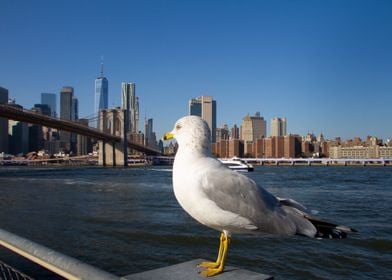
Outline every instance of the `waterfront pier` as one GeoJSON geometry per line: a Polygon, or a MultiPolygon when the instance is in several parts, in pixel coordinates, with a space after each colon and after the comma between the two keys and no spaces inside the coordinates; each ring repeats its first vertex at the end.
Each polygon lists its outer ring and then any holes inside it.
{"type": "MultiPolygon", "coordinates": [[[[169,280],[181,280],[185,279],[190,280],[194,280],[207,279],[199,274],[200,268],[197,267],[197,265],[206,260],[202,259],[196,259],[190,261],[166,267],[155,269],[148,271],[129,275],[122,278],[122,279],[127,280],[148,280],[152,279],[169,280]]],[[[226,266],[224,272],[211,278],[217,280],[243,280],[247,279],[254,280],[271,280],[275,279],[271,276],[231,266],[226,266]]]]}
{"type": "MultiPolygon", "coordinates": [[[[67,279],[104,280],[148,280],[152,279],[169,280],[178,280],[187,279],[189,280],[206,279],[198,274],[200,270],[196,265],[204,260],[198,259],[166,267],[151,270],[144,272],[132,274],[122,277],[112,274],[68,256],[36,243],[1,229],[0,230],[0,245],[9,250],[37,264],[42,267],[55,273],[67,279]]],[[[270,280],[274,277],[230,266],[227,266],[222,274],[215,276],[214,279],[221,280],[243,280],[247,279],[260,280],[270,280]]],[[[19,271],[24,269],[16,269],[6,264],[0,260],[0,279],[33,279],[33,278],[19,271]]]]}
{"type": "Polygon", "coordinates": [[[367,159],[357,158],[298,158],[243,158],[242,160],[255,165],[290,166],[392,166],[392,158],[371,158],[367,159]]]}

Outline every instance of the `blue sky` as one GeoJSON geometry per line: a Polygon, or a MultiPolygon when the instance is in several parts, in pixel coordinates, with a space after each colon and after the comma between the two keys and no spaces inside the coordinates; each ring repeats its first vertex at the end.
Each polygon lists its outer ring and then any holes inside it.
{"type": "Polygon", "coordinates": [[[267,119],[269,132],[271,118],[276,116],[288,118],[288,132],[302,134],[323,132],[327,138],[375,135],[385,139],[392,136],[392,1],[348,1],[344,0],[310,1],[231,1],[227,0],[197,1],[93,1],[71,0],[41,1],[0,0],[0,86],[8,88],[11,96],[20,104],[28,108],[40,101],[40,92],[59,93],[62,86],[69,85],[75,87],[75,94],[79,99],[81,117],[93,114],[94,82],[100,71],[100,58],[104,55],[105,75],[109,81],[109,105],[120,105],[121,81],[136,82],[136,93],[140,100],[141,120],[146,116],[154,119],[154,129],[160,138],[163,132],[170,130],[177,119],[188,113],[188,99],[202,95],[212,95],[217,102],[218,112],[218,124],[239,125],[246,114],[258,111],[267,119]]]}

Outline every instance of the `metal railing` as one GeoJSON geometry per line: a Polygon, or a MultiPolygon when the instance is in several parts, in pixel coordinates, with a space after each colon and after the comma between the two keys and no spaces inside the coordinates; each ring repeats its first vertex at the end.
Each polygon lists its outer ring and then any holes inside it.
{"type": "Polygon", "coordinates": [[[0,260],[0,280],[12,280],[16,279],[21,280],[34,280],[34,279],[21,272],[16,269],[5,263],[0,260]]]}
{"type": "MultiPolygon", "coordinates": [[[[41,245],[1,229],[0,230],[0,245],[12,251],[63,277],[67,279],[88,279],[101,280],[120,279],[119,277],[82,262],[78,260],[60,253],[41,245]]],[[[9,265],[5,265],[6,269],[8,269],[9,265]]],[[[16,279],[14,278],[4,278],[7,279],[16,279]]],[[[23,279],[32,279],[30,278],[20,278],[23,279]]]]}

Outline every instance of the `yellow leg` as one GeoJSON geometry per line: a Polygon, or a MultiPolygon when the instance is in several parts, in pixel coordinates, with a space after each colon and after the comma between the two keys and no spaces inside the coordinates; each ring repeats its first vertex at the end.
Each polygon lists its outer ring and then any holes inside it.
{"type": "Polygon", "coordinates": [[[221,246],[219,247],[222,247],[219,252],[217,261],[218,265],[215,267],[209,267],[208,266],[206,270],[200,272],[201,275],[206,277],[210,277],[218,274],[222,272],[223,271],[230,243],[230,237],[228,236],[224,233],[222,233],[221,238],[221,246]]]}
{"type": "Polygon", "coordinates": [[[225,237],[224,233],[222,232],[220,236],[220,242],[218,254],[217,260],[214,262],[203,262],[198,265],[198,267],[209,268],[215,268],[219,267],[219,266],[221,262],[223,249],[223,244],[225,237]]]}

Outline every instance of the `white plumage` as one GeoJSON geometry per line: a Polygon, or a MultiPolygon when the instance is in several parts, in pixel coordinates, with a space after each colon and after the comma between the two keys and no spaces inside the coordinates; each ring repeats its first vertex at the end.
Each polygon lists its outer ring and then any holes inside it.
{"type": "Polygon", "coordinates": [[[266,233],[270,234],[291,235],[298,234],[311,237],[315,237],[318,232],[314,224],[304,211],[305,207],[292,200],[278,198],[259,186],[252,180],[246,176],[229,169],[211,155],[210,144],[210,131],[206,122],[198,116],[186,116],[177,121],[173,130],[165,135],[165,139],[176,138],[179,146],[175,159],[173,169],[173,187],[176,198],[183,209],[199,222],[209,227],[222,232],[219,254],[216,262],[202,263],[201,266],[207,268],[202,274],[206,276],[210,276],[220,273],[223,269],[231,233],[238,233],[259,234],[266,233]]]}
{"type": "Polygon", "coordinates": [[[306,235],[313,236],[317,233],[315,227],[303,217],[303,211],[286,211],[275,196],[263,189],[248,177],[225,167],[221,162],[211,156],[208,125],[201,118],[194,116],[188,116],[177,121],[175,128],[172,132],[173,136],[177,139],[179,146],[175,159],[173,169],[173,187],[176,198],[182,207],[194,218],[201,223],[217,230],[232,233],[259,233],[294,234],[300,232],[306,235]]]}

